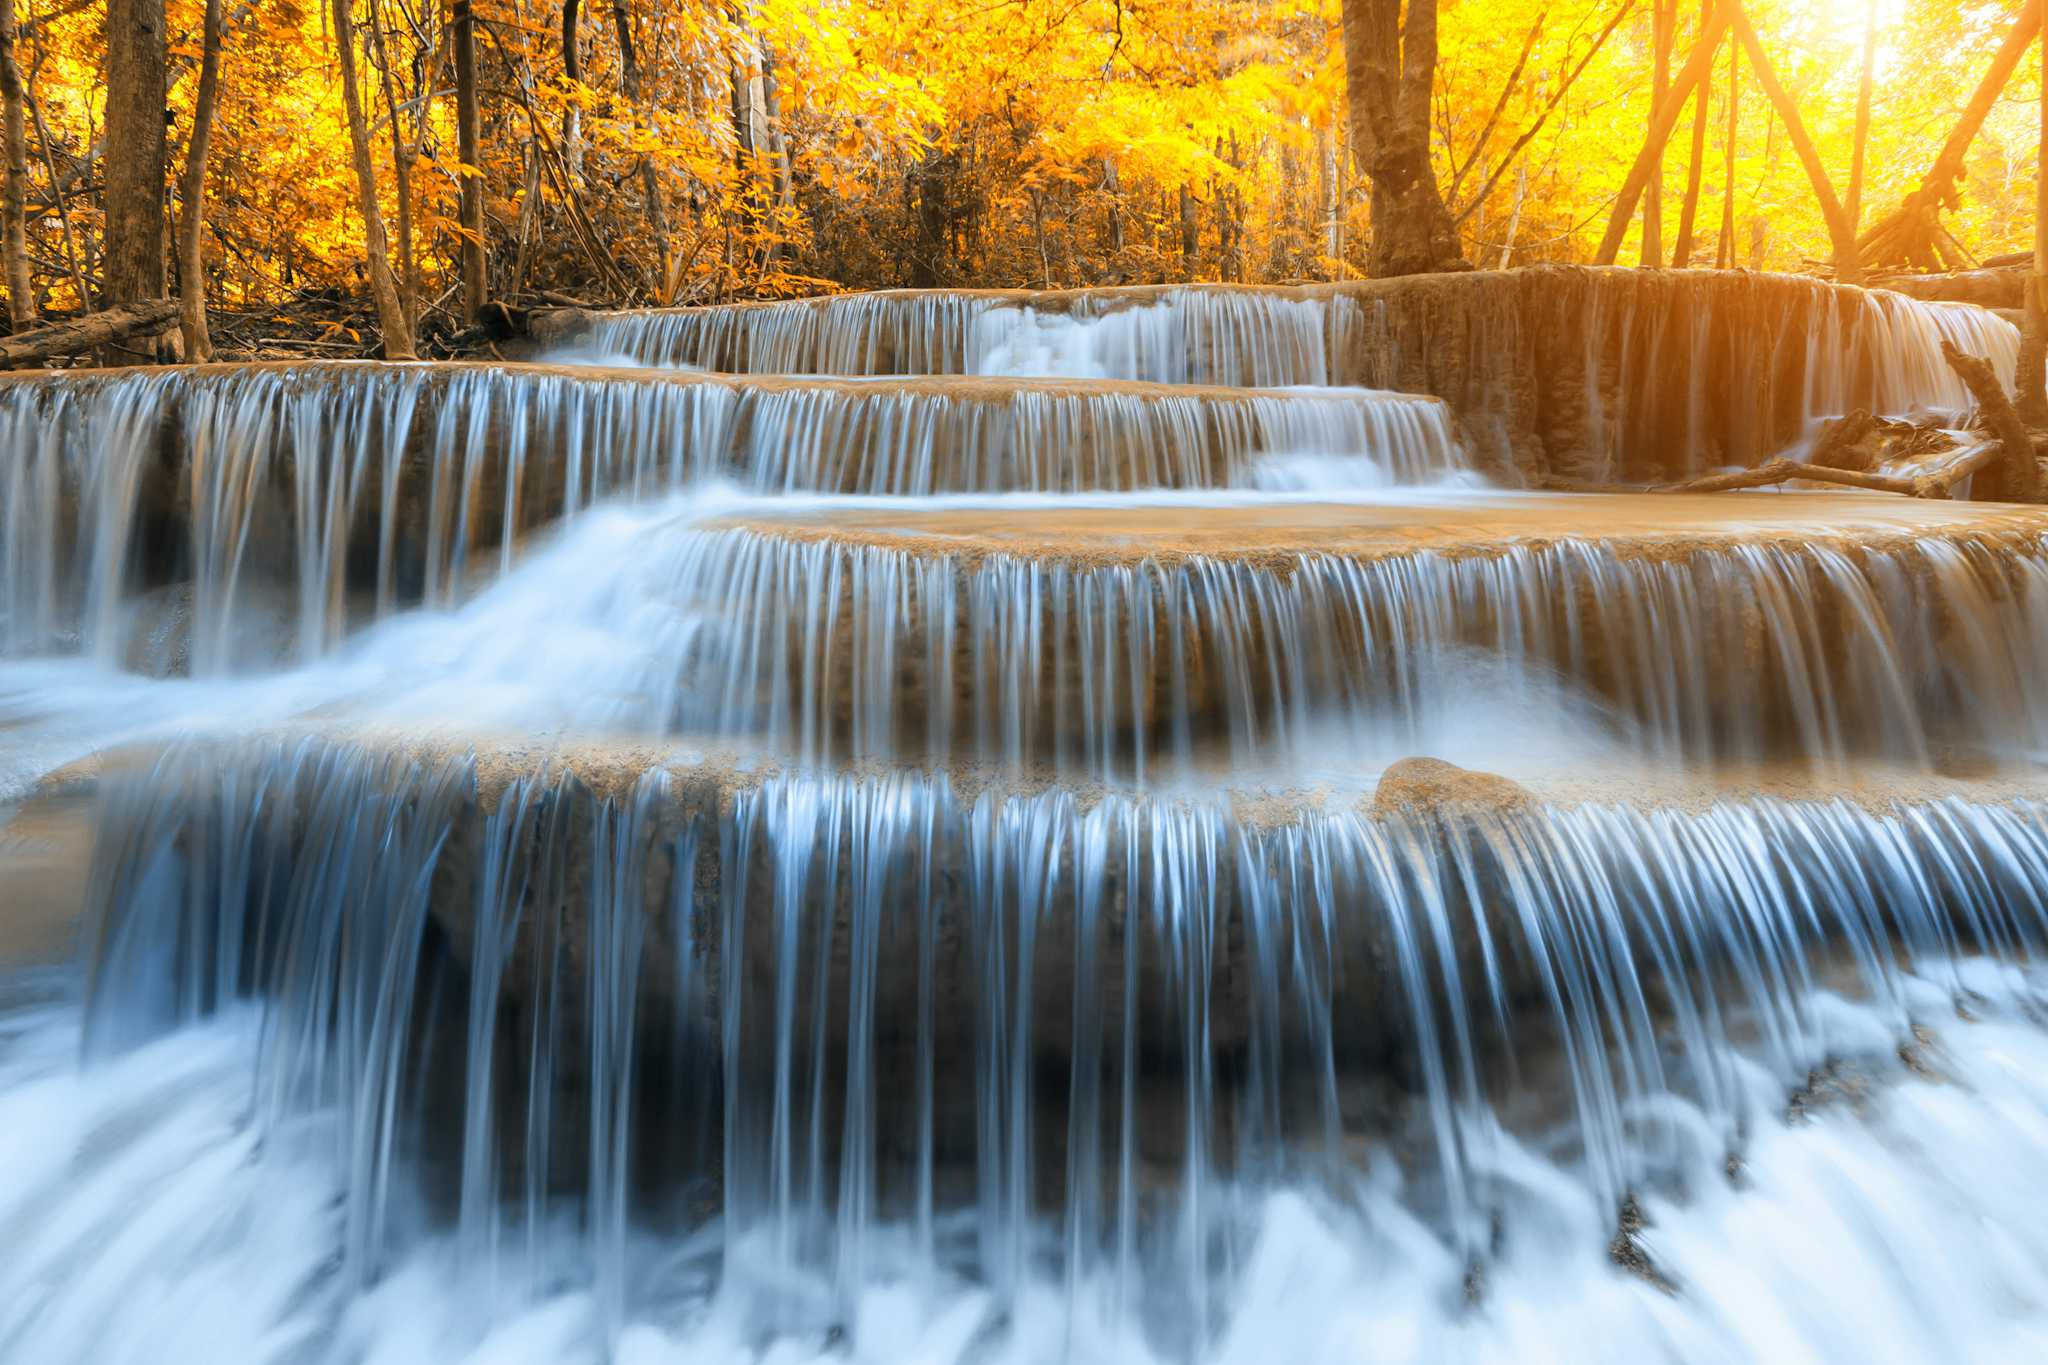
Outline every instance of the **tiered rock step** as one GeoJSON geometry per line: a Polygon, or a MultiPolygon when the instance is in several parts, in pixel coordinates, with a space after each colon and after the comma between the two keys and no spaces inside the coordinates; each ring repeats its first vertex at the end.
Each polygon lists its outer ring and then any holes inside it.
{"type": "Polygon", "coordinates": [[[1435,399],[1358,391],[1291,393],[1086,381],[933,377],[871,381],[750,377],[556,366],[326,362],[0,376],[0,448],[17,452],[0,476],[0,652],[20,652],[84,624],[103,633],[123,591],[190,580],[198,614],[226,612],[233,594],[272,584],[295,596],[299,636],[312,649],[338,635],[349,598],[369,598],[378,612],[415,600],[444,601],[478,569],[504,566],[514,538],[607,496],[656,494],[719,479],[753,490],[883,494],[1221,487],[1256,482],[1269,457],[1306,452],[1350,471],[1361,485],[1447,473],[1461,465],[1446,411],[1435,399]]]}
{"type": "Polygon", "coordinates": [[[685,660],[690,728],[727,734],[750,729],[819,757],[931,750],[1020,765],[1046,760],[1075,773],[1143,775],[1214,742],[1242,763],[1312,750],[1331,724],[1413,724],[1433,713],[1478,655],[1512,664],[1526,688],[1553,674],[1607,701],[1640,749],[1698,760],[1888,756],[1945,764],[2042,749],[2048,733],[2035,682],[2048,660],[2048,511],[1855,495],[1741,494],[1706,496],[1481,495],[1363,505],[1207,504],[1156,498],[1045,508],[950,506],[785,510],[722,521],[678,542],[663,576],[698,627],[685,660]]]}
{"type": "Polygon", "coordinates": [[[479,737],[397,738],[333,730],[317,735],[187,745],[56,783],[56,795],[94,790],[92,963],[111,1021],[204,1014],[243,994],[269,1001],[271,1073],[403,1076],[389,1091],[345,1082],[337,1095],[349,1122],[453,1180],[459,1152],[465,1194],[540,1158],[574,1182],[624,1125],[634,1128],[634,1179],[715,1199],[738,1222],[778,1217],[776,1174],[825,1164],[841,1209],[912,1198],[904,1172],[927,1169],[948,1203],[994,1187],[1026,1211],[1107,1162],[1109,1180],[1166,1187],[1290,1151],[1346,1169],[1337,1141],[1412,1142],[1425,1170],[1435,1161],[1423,1125],[1452,1098],[1540,1106],[1539,1129],[1574,1105],[1585,1144],[1627,1151],[1630,1105],[1694,1089],[1739,1161],[1747,1110],[1714,1081],[1730,1036],[1790,1037],[1814,1027],[1793,984],[1818,983],[1894,1005],[1908,1043],[1900,966],[1978,950],[2004,957],[2039,951],[2048,921],[2048,792],[2034,785],[1884,775],[1833,792],[1778,773],[1733,780],[1712,793],[1681,777],[1667,793],[1625,779],[1591,803],[1410,763],[1385,781],[1392,793],[1252,793],[1190,800],[1028,787],[902,770],[813,775],[703,747],[549,747],[479,737]]]}
{"type": "Polygon", "coordinates": [[[1038,293],[1019,291],[893,291],[796,301],[612,314],[568,312],[544,317],[536,332],[549,339],[660,363],[746,371],[875,374],[1068,370],[1158,381],[1235,384],[1349,384],[1439,395],[1452,405],[1481,467],[1534,480],[1653,482],[1686,478],[1722,465],[1756,465],[1798,440],[1815,420],[1865,408],[1881,413],[1968,412],[1975,405],[1939,355],[1945,339],[2011,373],[2018,330],[1984,310],[1781,275],[1550,267],[1296,287],[1159,286],[1038,293]]]}
{"type": "MultiPolygon", "coordinates": [[[[93,811],[94,958],[118,960],[169,935],[192,951],[225,935],[246,936],[243,991],[301,969],[299,936],[350,924],[353,960],[374,976],[416,952],[490,993],[574,1012],[592,991],[641,1003],[628,1026],[681,1014],[712,1038],[734,1025],[845,1046],[870,1038],[879,1065],[910,1067],[911,1040],[940,1020],[933,1064],[967,1073],[977,1031],[1030,1021],[1014,1046],[1051,1059],[1106,1046],[1128,1028],[1169,1053],[1189,1026],[1221,1057],[1292,1047],[1341,1018],[1339,1053],[1367,1069],[1408,1065],[1421,1012],[1541,1012],[1561,981],[1602,982],[1626,967],[1632,1029],[1650,1027],[1662,992],[1724,992],[1730,1012],[1767,1004],[1742,998],[1739,967],[1813,973],[1845,958],[1880,991],[1883,953],[2028,952],[2048,933],[2048,786],[2036,775],[1960,779],[1874,764],[1845,779],[1769,767],[1710,775],[1623,767],[1524,786],[1418,759],[1345,789],[1233,790],[1227,776],[1201,795],[1126,792],[955,768],[812,772],[716,745],[550,744],[522,738],[400,735],[328,725],[301,733],[128,752],[56,776],[29,815],[44,838],[93,811]]],[[[81,858],[76,881],[25,922],[46,928],[88,898],[81,858]]]]}

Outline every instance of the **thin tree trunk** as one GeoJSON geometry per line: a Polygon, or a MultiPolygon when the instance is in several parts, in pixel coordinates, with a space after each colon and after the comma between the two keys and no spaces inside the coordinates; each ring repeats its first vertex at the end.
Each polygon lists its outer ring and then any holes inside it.
{"type": "Polygon", "coordinates": [[[1104,158],[1104,172],[1103,185],[1107,200],[1107,245],[1114,265],[1116,258],[1120,257],[1125,247],[1121,199],[1121,189],[1116,158],[1112,155],[1104,158]]]}
{"type": "Polygon", "coordinates": [[[1518,168],[1516,191],[1510,218],[1503,242],[1497,268],[1504,270],[1510,267],[1514,243],[1517,236],[1527,192],[1528,180],[1526,163],[1518,168]]]}
{"type": "Polygon", "coordinates": [[[357,80],[352,0],[331,0],[341,89],[348,124],[354,173],[358,191],[358,206],[364,222],[367,273],[379,320],[386,360],[415,359],[413,340],[388,257],[388,242],[379,200],[368,131],[357,80]]]}
{"type": "MultiPolygon", "coordinates": [[[[657,171],[651,155],[642,153],[639,166],[648,225],[657,252],[656,295],[658,302],[665,302],[670,266],[670,250],[665,220],[665,208],[657,171]]],[[[635,112],[636,125],[645,128],[649,121],[642,94],[642,75],[626,0],[614,0],[612,14],[620,52],[623,93],[635,112]]]]}
{"type": "MultiPolygon", "coordinates": [[[[2032,270],[2026,283],[2023,345],[2017,359],[2016,387],[2019,416],[2034,426],[2048,425],[2048,25],[2042,25],[2043,76],[2038,101],[2034,248],[2032,270]]],[[[2031,446],[2027,448],[2026,463],[2032,467],[2031,446]]]]}
{"type": "Polygon", "coordinates": [[[1473,197],[1453,219],[1454,226],[1460,225],[1486,202],[1502,175],[1515,164],[1521,153],[1539,132],[1586,68],[1632,9],[1634,0],[1625,0],[1579,60],[1553,90],[1543,110],[1518,137],[1487,177],[1473,197]]]}
{"type": "Polygon", "coordinates": [[[1990,64],[1959,121],[1952,130],[1930,171],[1896,209],[1859,236],[1859,259],[1873,265],[1901,261],[1924,268],[1938,267],[1934,246],[1940,207],[1955,207],[1968,148],[2040,29],[2041,0],[2027,0],[1990,64]]]}
{"type": "Polygon", "coordinates": [[[1329,233],[1331,258],[1336,264],[1336,278],[1348,278],[1349,268],[1345,259],[1348,248],[1348,215],[1351,163],[1348,122],[1339,121],[1333,131],[1333,195],[1331,200],[1329,233]]]}
{"type": "MultiPolygon", "coordinates": [[[[102,308],[117,308],[165,296],[164,201],[166,160],[166,43],[163,0],[107,0],[107,106],[104,141],[122,153],[107,159],[105,170],[102,308]]],[[[110,347],[106,357],[109,364],[133,358],[129,354],[110,347]]]]}
{"type": "Polygon", "coordinates": [[[1526,35],[1517,58],[1469,153],[1453,174],[1450,184],[1443,189],[1446,203],[1456,202],[1465,179],[1475,166],[1483,165],[1486,149],[1503,113],[1520,81],[1534,47],[1540,37],[1547,13],[1542,10],[1526,35]]]}
{"type": "Polygon", "coordinates": [[[36,128],[40,156],[49,179],[52,199],[65,243],[67,264],[80,310],[90,309],[91,295],[84,273],[77,241],[69,211],[66,192],[59,175],[51,145],[51,138],[39,104],[30,89],[24,92],[31,118],[36,128]]]}
{"type": "MultiPolygon", "coordinates": [[[[1672,260],[1674,268],[1685,268],[1690,265],[1693,237],[1695,233],[1710,115],[1711,71],[1702,80],[1694,96],[1694,114],[1687,183],[1672,260]]],[[[1711,17],[1713,0],[1701,0],[1700,31],[1704,30],[1711,17]]]]}
{"type": "MultiPolygon", "coordinates": [[[[1660,267],[1663,263],[1662,210],[1663,150],[1660,146],[1656,153],[1644,199],[1641,262],[1645,267],[1660,267]]],[[[1669,91],[1671,49],[1675,16],[1675,0],[1655,0],[1653,15],[1653,110],[1661,109],[1669,91]]]]}
{"type": "Polygon", "coordinates": [[[457,145],[459,188],[458,215],[464,320],[473,325],[480,316],[488,296],[487,261],[483,225],[481,172],[479,163],[480,124],[476,75],[473,0],[453,0],[451,7],[451,42],[455,72],[457,145]]]}
{"type": "Polygon", "coordinates": [[[383,19],[378,0],[370,0],[370,32],[380,85],[388,113],[394,183],[399,266],[395,274],[401,308],[406,318],[408,334],[416,331],[422,290],[415,247],[411,148],[405,135],[394,69],[387,48],[383,19]]]}
{"type": "Polygon", "coordinates": [[[1739,45],[1730,44],[1729,85],[1725,154],[1725,176],[1721,224],[1717,241],[1716,266],[1720,269],[1731,268],[1734,262],[1734,232],[1740,92],[1739,74],[1741,50],[1739,45]]]}
{"type": "MultiPolygon", "coordinates": [[[[579,25],[580,0],[562,0],[561,34],[564,78],[580,86],[582,78],[579,25]]],[[[580,134],[580,91],[571,91],[565,105],[562,136],[562,148],[565,167],[572,180],[582,179],[583,153],[580,134]]]]}
{"type": "Polygon", "coordinates": [[[739,216],[751,234],[758,234],[761,204],[756,181],[758,162],[749,94],[750,80],[736,55],[730,62],[730,117],[735,136],[734,164],[735,172],[735,193],[738,198],[739,216]]]}
{"type": "Polygon", "coordinates": [[[786,139],[782,125],[779,83],[777,79],[773,51],[764,40],[760,44],[762,112],[770,173],[773,181],[772,206],[770,224],[773,235],[764,263],[771,266],[783,251],[788,227],[787,219],[794,202],[793,180],[786,139]]]}
{"type": "Polygon", "coordinates": [[[1854,275],[1857,271],[1856,239],[1816,148],[1808,134],[1796,103],[1778,80],[1773,67],[1740,0],[1724,0],[1733,15],[1734,28],[1748,54],[1759,81],[1788,134],[1828,226],[1838,272],[1845,270],[1854,275]]]}
{"type": "Polygon", "coordinates": [[[761,46],[763,104],[778,207],[787,208],[793,201],[794,194],[791,162],[781,109],[780,88],[773,48],[764,40],[761,46]]]}
{"type": "Polygon", "coordinates": [[[1179,211],[1183,276],[1186,281],[1194,281],[1197,277],[1199,250],[1199,223],[1194,196],[1184,183],[1179,189],[1179,211]]]}
{"type": "Polygon", "coordinates": [[[1665,100],[1654,115],[1643,146],[1615,202],[1605,234],[1595,258],[1600,265],[1614,264],[1639,198],[1654,173],[1658,160],[1686,102],[1711,68],[1715,53],[1734,16],[1735,0],[1726,0],[1717,7],[1695,44],[1694,49],[1665,100]]]}
{"type": "Polygon", "coordinates": [[[8,317],[15,331],[34,323],[36,310],[26,251],[27,152],[22,79],[16,56],[16,30],[14,0],[0,0],[0,107],[0,156],[4,156],[4,192],[0,192],[0,254],[8,296],[8,317]]]}
{"type": "Polygon", "coordinates": [[[1868,0],[1867,6],[1862,65],[1859,82],[1850,172],[1843,209],[1853,231],[1859,231],[1872,103],[1877,32],[1877,0],[1868,0]]]}
{"type": "Polygon", "coordinates": [[[212,358],[213,351],[206,316],[206,294],[201,245],[205,215],[205,181],[207,157],[218,97],[223,21],[221,0],[207,0],[204,18],[200,75],[194,103],[193,120],[181,177],[178,246],[180,289],[180,324],[183,335],[185,360],[199,364],[212,358]]]}

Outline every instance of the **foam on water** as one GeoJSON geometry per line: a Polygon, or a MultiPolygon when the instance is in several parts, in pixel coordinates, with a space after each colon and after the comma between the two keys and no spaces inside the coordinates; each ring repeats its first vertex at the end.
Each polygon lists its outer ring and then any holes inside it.
{"type": "MultiPolygon", "coordinates": [[[[1676,1293],[1621,1272],[1605,1255],[1612,1215],[1540,1141],[1497,1148],[1495,1187],[1514,1194],[1483,1281],[1416,1209],[1397,1172],[1381,1167],[1340,1192],[1246,1191],[1234,1198],[1233,1254],[1204,1289],[1216,1333],[1193,1350],[1149,1342],[1114,1275],[1033,1275],[1006,1296],[908,1250],[879,1256],[829,1326],[762,1323],[748,1307],[758,1292],[831,1302],[834,1288],[727,1246],[714,1227],[697,1238],[632,1244],[641,1272],[632,1308],[608,1331],[601,1297],[571,1280],[510,1297],[441,1241],[420,1244],[376,1286],[351,1293],[336,1273],[345,1172],[324,1157],[318,1112],[294,1132],[263,1131],[253,1119],[257,1018],[241,1013],[181,1030],[118,1060],[78,1070],[75,1006],[12,1007],[0,1020],[0,1139],[11,1175],[0,1198],[0,1355],[42,1361],[558,1365],[562,1362],[1199,1360],[1220,1362],[1501,1360],[2020,1360],[2048,1345],[2048,1243],[2025,1193],[2048,1180],[2048,1039],[2033,1020],[2038,989],[2017,976],[1974,973],[1967,1021],[1931,981],[1915,986],[1934,1038],[1902,1066],[1889,1017],[1822,998],[1835,1054],[1856,1066],[1857,1093],[1787,1124],[1777,1077],[1750,1062],[1734,1067],[1762,1113],[1735,1181],[1709,1144],[1688,1162],[1684,1196],[1644,1196],[1642,1242],[1676,1293]]],[[[1190,1309],[1177,1290],[1153,1291],[1155,1319],[1190,1309]]]]}

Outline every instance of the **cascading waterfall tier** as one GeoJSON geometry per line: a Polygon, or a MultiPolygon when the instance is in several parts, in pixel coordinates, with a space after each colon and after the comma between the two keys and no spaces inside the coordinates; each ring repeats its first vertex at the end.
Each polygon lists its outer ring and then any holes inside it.
{"type": "Polygon", "coordinates": [[[2014,332],[1986,314],[1781,277],[1553,269],[1302,288],[880,295],[569,322],[586,351],[737,369],[299,365],[0,378],[0,795],[42,784],[0,832],[0,963],[76,926],[77,969],[0,976],[0,1359],[365,1365],[400,1360],[1265,1361],[1275,1359],[2019,1359],[2040,1353],[2048,1232],[2025,1192],[2048,1185],[2048,790],[2041,784],[2048,512],[1862,495],[1572,496],[1474,489],[1475,477],[1649,480],[1760,460],[1844,409],[1961,411],[1939,341],[2013,365],[2014,332]]]}
{"type": "MultiPolygon", "coordinates": [[[[269,1017],[258,1067],[258,1136],[331,1113],[329,1163],[345,1173],[343,1276],[368,1286],[433,1237],[514,1301],[567,1281],[590,1286],[604,1339],[675,1292],[634,1261],[633,1238],[723,1220],[718,1280],[787,1332],[831,1330],[875,1277],[963,1273],[1016,1304],[1049,1259],[1064,1273],[1069,1314],[1112,1292],[1127,1306],[1206,1304],[1238,1225],[1262,1191],[1354,1184],[1361,1145],[1391,1143],[1409,1169],[1399,1203],[1451,1275],[1485,1274],[1536,1170],[1517,1130],[1562,1125],[1574,1138],[1556,1173],[1608,1208],[1738,1171],[1782,1103],[1843,1041],[1820,984],[1864,1002],[1880,1052],[1924,1046],[1929,996],[1911,980],[1969,953],[2014,960],[2038,948],[2048,923],[2048,809],[2030,800],[1726,801],[1691,809],[1530,804],[1369,813],[1337,804],[1286,813],[1068,792],[963,794],[925,774],[747,776],[699,766],[520,765],[305,741],[180,749],[107,781],[101,803],[87,1040],[102,1059],[255,998],[269,1017]],[[1528,1112],[1531,1078],[1552,1075],[1553,1105],[1528,1112]]],[[[1202,1353],[1220,1323],[1205,1311],[1155,1325],[1165,1352],[1202,1353]]]]}
{"type": "Polygon", "coordinates": [[[974,506],[783,512],[676,534],[633,563],[621,601],[674,600],[673,627],[634,668],[645,726],[758,736],[812,758],[956,755],[1020,766],[1042,762],[1085,776],[1157,777],[1203,756],[1251,766],[1319,750],[1347,734],[1411,747],[1432,718],[1475,703],[1450,686],[1486,660],[1507,665],[1510,691],[1557,679],[1613,708],[1629,744],[1649,754],[1698,760],[1903,758],[1923,763],[2039,753],[2048,728],[2033,682],[2048,659],[2048,519],[2030,510],[1818,496],[1713,500],[1528,498],[1345,507],[1132,503],[1038,510],[974,506]]]}
{"type": "Polygon", "coordinates": [[[1044,294],[996,291],[895,291],[786,302],[605,314],[562,313],[544,333],[647,363],[739,371],[857,374],[956,373],[1078,374],[1179,383],[1357,385],[1439,395],[1453,407],[1481,466],[1531,479],[1654,481],[1683,478],[1720,465],[1753,466],[1801,438],[1818,420],[1862,408],[1882,413],[1971,413],[1974,401],[1940,356],[1943,340],[1988,359],[2008,379],[2017,360],[2018,330],[1986,311],[1782,275],[1552,267],[1297,287],[1163,286],[1044,294]]]}
{"type": "Polygon", "coordinates": [[[129,592],[186,584],[197,668],[221,672],[252,628],[235,614],[256,600],[255,634],[275,633],[278,613],[290,621],[299,657],[316,657],[356,618],[417,602],[448,603],[474,575],[504,568],[520,536],[608,497],[643,497],[722,479],[750,490],[882,494],[1216,487],[1289,480],[1308,462],[1317,477],[1359,487],[1445,476],[1463,464],[1445,409],[1430,398],[1349,390],[1286,394],[1109,383],[938,378],[860,383],[488,365],[314,363],[9,377],[0,384],[0,448],[12,452],[0,479],[0,654],[32,653],[81,634],[87,649],[119,658],[129,592]]]}

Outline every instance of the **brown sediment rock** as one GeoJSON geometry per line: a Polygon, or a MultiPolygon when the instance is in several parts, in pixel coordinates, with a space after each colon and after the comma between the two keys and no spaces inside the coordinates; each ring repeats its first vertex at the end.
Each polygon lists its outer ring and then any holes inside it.
{"type": "Polygon", "coordinates": [[[89,786],[74,781],[38,794],[14,809],[0,808],[0,968],[56,962],[70,957],[86,908],[87,887],[92,868],[92,804],[89,786]]]}
{"type": "Polygon", "coordinates": [[[1536,797],[1524,786],[1500,775],[1466,769],[1434,758],[1419,756],[1398,761],[1384,772],[1376,789],[1371,808],[1375,817],[1384,819],[1402,811],[1435,817],[1472,813],[1498,814],[1528,810],[1536,804],[1536,797]]]}
{"type": "Polygon", "coordinates": [[[1597,542],[1622,557],[1676,559],[1705,548],[1738,545],[1824,545],[1884,550],[1937,534],[2011,539],[2016,545],[2048,533],[2048,511],[2002,504],[1961,504],[1856,493],[1733,493],[1710,499],[1647,494],[1502,493],[1467,496],[1441,502],[1215,505],[1134,502],[1123,506],[1076,505],[1025,509],[967,505],[936,509],[843,508],[742,514],[705,524],[711,530],[736,529],[789,540],[894,550],[972,565],[997,554],[1082,567],[1197,557],[1278,567],[1311,553],[1366,560],[1428,552],[1453,557],[1486,556],[1569,541],[1597,542]]]}

